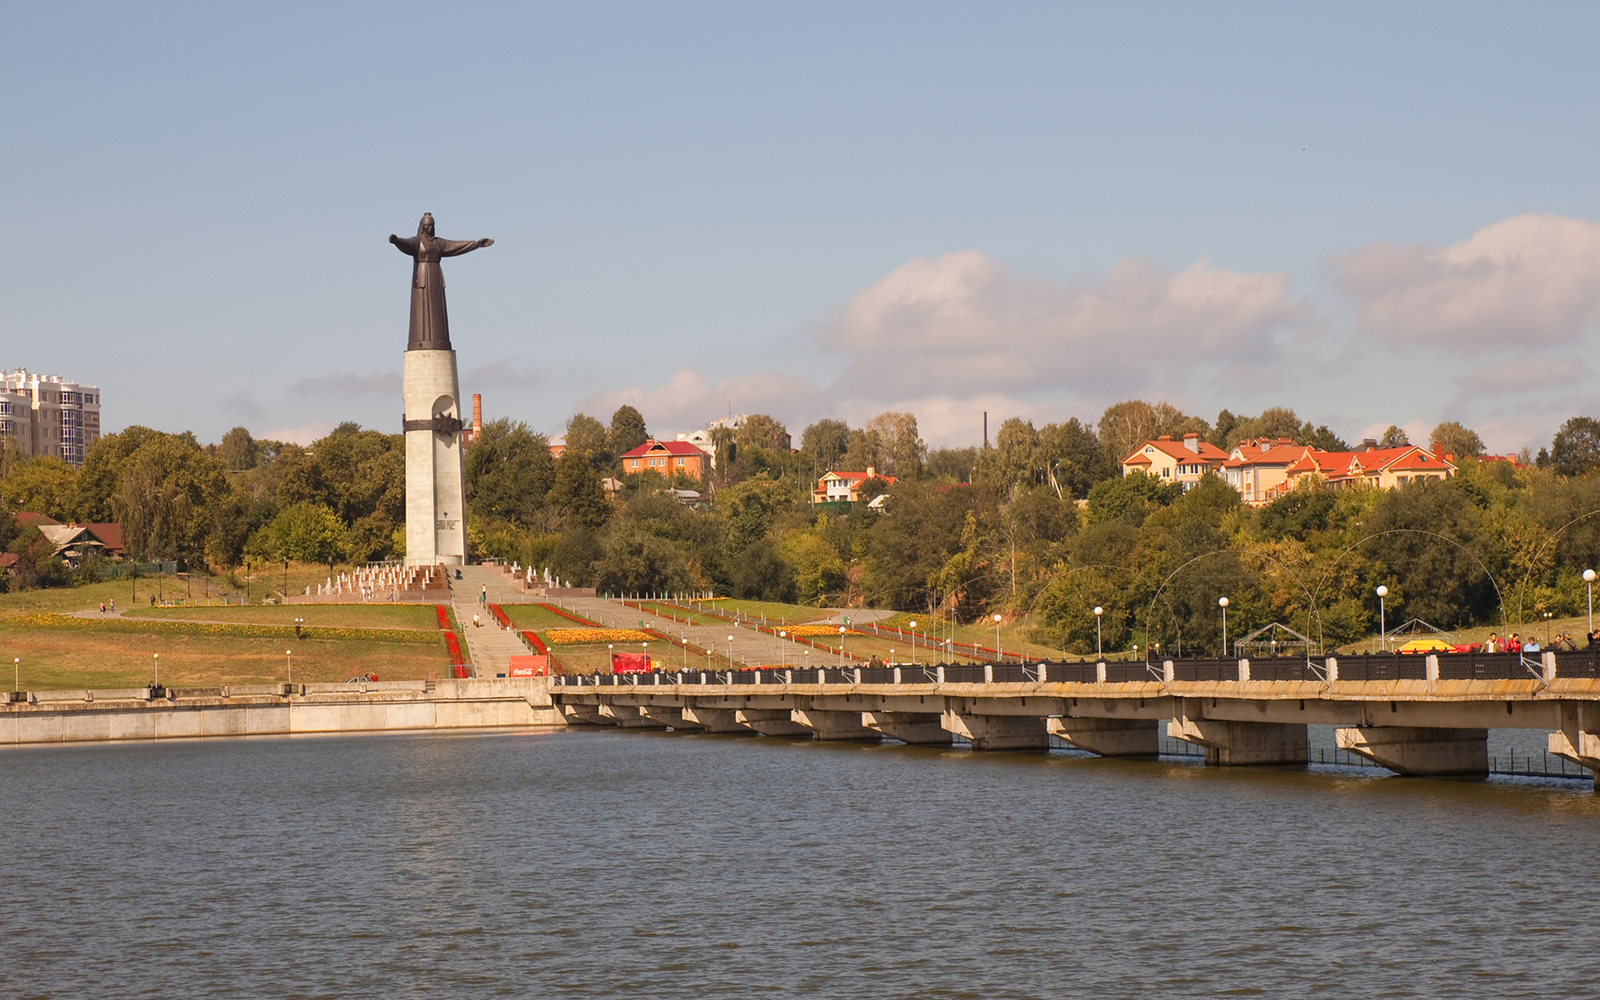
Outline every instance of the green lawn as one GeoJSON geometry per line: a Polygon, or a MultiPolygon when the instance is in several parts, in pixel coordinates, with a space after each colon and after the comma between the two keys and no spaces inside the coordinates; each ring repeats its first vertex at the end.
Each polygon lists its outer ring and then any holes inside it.
{"type": "Polygon", "coordinates": [[[334,605],[325,605],[141,608],[128,612],[126,617],[137,618],[291,625],[296,617],[303,618],[307,624],[334,627],[382,628],[439,630],[433,604],[399,605],[334,605]]]}
{"type": "Polygon", "coordinates": [[[533,604],[500,606],[516,629],[524,631],[543,631],[554,628],[580,628],[585,626],[533,604]]]}

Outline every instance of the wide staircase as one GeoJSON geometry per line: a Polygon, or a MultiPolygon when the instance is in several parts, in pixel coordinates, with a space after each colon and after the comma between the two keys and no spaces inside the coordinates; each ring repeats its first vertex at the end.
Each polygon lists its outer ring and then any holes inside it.
{"type": "Polygon", "coordinates": [[[530,598],[508,582],[502,574],[488,566],[461,566],[461,579],[453,582],[453,602],[456,615],[467,640],[469,657],[476,677],[491,678],[508,673],[509,658],[514,655],[526,655],[531,651],[516,631],[502,628],[485,604],[510,604],[527,602],[530,598]],[[480,601],[487,586],[487,602],[480,601]],[[478,616],[478,626],[472,624],[474,614],[478,616]]]}

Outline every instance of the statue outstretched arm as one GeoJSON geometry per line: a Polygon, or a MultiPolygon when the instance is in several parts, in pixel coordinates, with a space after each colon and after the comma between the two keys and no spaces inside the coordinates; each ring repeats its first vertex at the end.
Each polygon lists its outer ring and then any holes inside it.
{"type": "Polygon", "coordinates": [[[494,239],[482,239],[474,241],[448,241],[440,240],[436,242],[441,257],[447,257],[460,255],[482,247],[487,247],[493,245],[494,239]]]}
{"type": "Polygon", "coordinates": [[[418,251],[418,240],[414,237],[402,238],[392,233],[388,240],[402,252],[410,256],[415,257],[418,251]]]}

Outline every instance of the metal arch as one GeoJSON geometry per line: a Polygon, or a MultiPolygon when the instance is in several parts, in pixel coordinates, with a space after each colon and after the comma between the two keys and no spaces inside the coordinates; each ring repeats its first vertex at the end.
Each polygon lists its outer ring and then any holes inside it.
{"type": "MultiPolygon", "coordinates": [[[[1372,539],[1386,535],[1401,533],[1417,533],[1441,539],[1455,546],[1474,560],[1478,565],[1495,590],[1502,614],[1502,628],[1504,624],[1505,604],[1502,591],[1493,575],[1479,557],[1459,541],[1441,533],[1424,529],[1406,528],[1395,528],[1373,533],[1358,540],[1341,552],[1319,581],[1317,591],[1318,595],[1342,559],[1357,547],[1372,539]]],[[[1322,638],[1319,630],[1319,640],[1322,638]]]]}
{"type": "Polygon", "coordinates": [[[1517,624],[1518,628],[1525,627],[1526,623],[1523,619],[1523,602],[1527,585],[1536,564],[1544,549],[1562,533],[1573,525],[1584,519],[1600,514],[1600,510],[1594,510],[1574,518],[1549,534],[1545,540],[1535,552],[1529,563],[1529,568],[1519,584],[1518,595],[1518,615],[1517,624]]]}
{"type": "MultiPolygon", "coordinates": [[[[1211,556],[1227,553],[1247,554],[1230,548],[1215,550],[1195,556],[1169,573],[1158,587],[1147,610],[1145,626],[1146,645],[1147,651],[1149,645],[1150,623],[1156,601],[1160,597],[1166,586],[1176,575],[1194,563],[1211,556]]],[[[1310,600],[1308,611],[1308,623],[1311,616],[1315,616],[1319,637],[1319,644],[1323,643],[1323,630],[1320,612],[1316,604],[1316,595],[1311,592],[1293,569],[1276,558],[1261,552],[1248,553],[1268,560],[1288,573],[1307,595],[1310,600]]]]}

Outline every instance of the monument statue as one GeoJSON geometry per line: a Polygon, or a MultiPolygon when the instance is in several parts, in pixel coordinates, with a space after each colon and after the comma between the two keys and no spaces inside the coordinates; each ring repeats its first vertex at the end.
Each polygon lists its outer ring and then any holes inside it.
{"type": "Polygon", "coordinates": [[[388,237],[391,243],[414,259],[408,344],[403,363],[404,429],[406,446],[406,563],[410,565],[459,565],[466,561],[460,394],[455,354],[450,342],[441,259],[492,245],[494,240],[452,241],[436,238],[432,214],[424,214],[414,238],[388,237]]]}
{"type": "Polygon", "coordinates": [[[404,238],[391,234],[388,240],[402,252],[414,258],[408,350],[451,350],[450,344],[444,280],[440,263],[441,258],[465,254],[481,247],[493,246],[494,240],[454,241],[436,238],[432,213],[422,215],[416,237],[404,238]]]}

